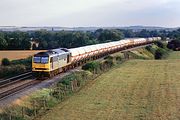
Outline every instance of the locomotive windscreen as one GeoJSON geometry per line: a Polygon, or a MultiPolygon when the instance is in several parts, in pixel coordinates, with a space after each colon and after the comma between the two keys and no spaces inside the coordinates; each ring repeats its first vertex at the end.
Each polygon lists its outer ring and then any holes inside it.
{"type": "Polygon", "coordinates": [[[44,64],[48,63],[49,59],[49,57],[41,57],[37,56],[39,57],[34,57],[33,62],[36,63],[40,63],[44,64]]]}

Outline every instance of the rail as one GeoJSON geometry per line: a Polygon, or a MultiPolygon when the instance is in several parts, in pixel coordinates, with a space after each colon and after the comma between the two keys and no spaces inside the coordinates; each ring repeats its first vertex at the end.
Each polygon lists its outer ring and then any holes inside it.
{"type": "Polygon", "coordinates": [[[8,90],[6,90],[0,93],[0,100],[2,100],[13,95],[18,93],[31,86],[37,84],[41,82],[42,81],[38,81],[34,79],[32,79],[32,80],[28,82],[21,85],[15,87],[8,90]]]}
{"type": "Polygon", "coordinates": [[[31,75],[32,77],[32,72],[27,72],[22,74],[9,78],[4,80],[0,80],[0,85],[4,86],[3,85],[5,84],[17,81],[18,80],[22,80],[26,78],[26,77],[31,75]]]}

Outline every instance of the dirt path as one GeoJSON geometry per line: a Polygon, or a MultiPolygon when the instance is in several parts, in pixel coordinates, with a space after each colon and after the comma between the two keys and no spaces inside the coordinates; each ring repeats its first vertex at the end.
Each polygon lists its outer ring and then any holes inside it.
{"type": "Polygon", "coordinates": [[[133,60],[126,63],[122,65],[118,68],[115,68],[111,71],[103,75],[98,78],[93,82],[88,85],[78,93],[51,110],[45,115],[37,119],[46,120],[64,120],[62,119],[69,120],[75,119],[76,120],[97,119],[120,120],[118,119],[127,120],[139,120],[143,119],[154,120],[165,120],[169,119],[172,120],[176,120],[180,119],[180,73],[177,71],[180,71],[180,60],[165,60],[161,61],[147,60],[133,60]]]}

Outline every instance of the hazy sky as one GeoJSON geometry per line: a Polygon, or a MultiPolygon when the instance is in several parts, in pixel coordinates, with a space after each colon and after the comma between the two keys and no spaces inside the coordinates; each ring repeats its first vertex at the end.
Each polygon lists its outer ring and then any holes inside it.
{"type": "Polygon", "coordinates": [[[68,27],[91,26],[100,26],[100,27],[104,26],[108,27],[109,26],[121,26],[144,25],[156,26],[173,27],[180,27],[180,0],[0,0],[0,26],[10,25],[15,26],[61,26],[68,27]]]}

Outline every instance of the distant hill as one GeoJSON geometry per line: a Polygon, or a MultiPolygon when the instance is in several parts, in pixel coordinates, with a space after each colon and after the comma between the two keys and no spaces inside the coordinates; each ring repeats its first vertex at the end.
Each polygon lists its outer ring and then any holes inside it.
{"type": "Polygon", "coordinates": [[[155,30],[159,31],[160,30],[164,30],[171,31],[179,29],[177,28],[179,27],[173,28],[167,28],[163,27],[149,26],[131,26],[127,27],[121,27],[121,29],[128,29],[136,31],[139,31],[145,29],[150,31],[155,30]]]}
{"type": "Polygon", "coordinates": [[[157,27],[155,26],[135,26],[119,27],[52,27],[54,26],[50,27],[24,27],[8,26],[0,26],[0,31],[37,31],[41,30],[54,31],[63,31],[61,30],[70,31],[94,31],[101,28],[104,29],[123,29],[128,30],[139,31],[144,29],[152,31],[153,30],[163,30],[172,31],[177,29],[180,28],[180,27],[174,28],[157,27]]]}

